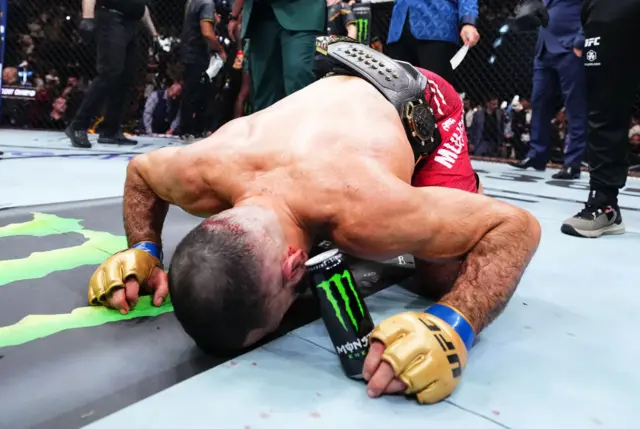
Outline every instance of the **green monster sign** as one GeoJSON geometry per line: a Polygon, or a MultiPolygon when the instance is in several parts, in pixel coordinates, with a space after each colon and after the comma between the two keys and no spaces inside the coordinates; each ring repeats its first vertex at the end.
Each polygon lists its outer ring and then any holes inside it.
{"type": "Polygon", "coordinates": [[[321,289],[325,292],[327,299],[331,304],[334,310],[336,317],[346,332],[348,329],[342,314],[341,307],[345,308],[351,323],[358,333],[359,327],[358,320],[353,312],[348,292],[343,283],[343,279],[347,282],[349,289],[354,297],[360,312],[361,317],[365,317],[365,312],[360,300],[349,270],[345,270],[342,274],[337,273],[327,280],[317,285],[317,289],[321,289]],[[342,306],[333,295],[331,285],[334,284],[344,305],[342,306]]]}
{"type": "Polygon", "coordinates": [[[367,18],[357,18],[356,20],[357,34],[357,38],[358,42],[361,42],[368,43],[368,29],[369,19],[367,18]]]}
{"type": "MultiPolygon", "coordinates": [[[[85,229],[81,224],[82,220],[65,218],[50,214],[34,213],[33,220],[0,227],[0,238],[18,236],[43,237],[62,234],[75,233],[81,234],[87,240],[76,246],[41,252],[35,252],[25,258],[0,261],[0,288],[17,281],[41,279],[54,272],[64,271],[88,265],[98,265],[113,254],[127,246],[125,237],[119,236],[104,232],[85,229]]],[[[112,322],[142,317],[156,316],[174,310],[168,299],[161,307],[154,307],[149,296],[140,297],[135,309],[124,316],[116,311],[102,307],[79,307],[67,314],[29,315],[13,325],[0,327],[0,348],[22,344],[67,330],[101,325],[112,322]]],[[[79,290],[86,294],[87,283],[76,285],[79,290]]]]}

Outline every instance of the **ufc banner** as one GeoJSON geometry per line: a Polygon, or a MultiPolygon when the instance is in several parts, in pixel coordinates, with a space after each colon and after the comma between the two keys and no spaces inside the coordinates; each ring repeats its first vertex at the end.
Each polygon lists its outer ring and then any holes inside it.
{"type": "Polygon", "coordinates": [[[366,3],[357,3],[352,6],[352,10],[355,17],[355,21],[357,29],[357,40],[361,43],[369,45],[370,41],[370,27],[372,14],[370,4],[366,3]]]}
{"type": "MultiPolygon", "coordinates": [[[[3,60],[5,48],[6,38],[7,16],[8,4],[8,0],[0,0],[0,76],[2,75],[3,69],[3,60]]],[[[2,79],[0,79],[0,93],[2,89],[2,79]]],[[[2,107],[2,97],[0,97],[0,111],[2,107]]]]}

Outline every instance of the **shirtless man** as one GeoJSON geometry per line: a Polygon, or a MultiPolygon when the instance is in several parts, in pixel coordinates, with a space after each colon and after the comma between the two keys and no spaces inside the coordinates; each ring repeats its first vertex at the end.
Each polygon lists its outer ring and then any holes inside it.
{"type": "Polygon", "coordinates": [[[416,395],[421,403],[435,403],[453,392],[475,338],[505,307],[537,247],[540,236],[539,224],[528,212],[476,193],[477,183],[468,158],[460,98],[452,87],[435,74],[393,61],[370,48],[345,42],[322,45],[333,72],[362,76],[329,76],[253,115],[230,122],[206,140],[181,148],[165,148],[133,158],[128,167],[124,193],[124,225],[130,248],[111,257],[99,267],[89,282],[89,301],[94,305],[102,304],[126,313],[136,305],[140,285],[152,293],[154,305],[160,305],[169,291],[178,321],[200,347],[208,351],[242,349],[276,329],[288,308],[299,294],[307,255],[314,243],[326,238],[347,253],[366,259],[387,259],[404,254],[413,254],[425,294],[440,297],[439,302],[423,312],[406,312],[384,320],[371,334],[372,344],[363,369],[370,397],[401,391],[416,395]],[[187,234],[175,250],[167,276],[162,269],[161,232],[169,204],[207,219],[187,234]],[[430,146],[429,123],[431,112],[443,141],[430,146]],[[405,101],[416,96],[432,109],[423,110],[405,101]],[[457,352],[460,363],[447,361],[446,347],[457,352]],[[415,165],[416,153],[423,158],[415,165]]]}

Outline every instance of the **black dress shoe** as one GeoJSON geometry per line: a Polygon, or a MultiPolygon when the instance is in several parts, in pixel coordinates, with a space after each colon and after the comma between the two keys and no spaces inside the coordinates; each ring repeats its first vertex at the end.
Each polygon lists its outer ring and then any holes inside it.
{"type": "Polygon", "coordinates": [[[524,159],[520,161],[511,162],[507,163],[511,166],[521,169],[526,169],[532,166],[535,170],[540,171],[545,171],[547,165],[535,163],[533,162],[535,161],[529,158],[524,159]]]}
{"type": "Polygon", "coordinates": [[[88,139],[87,130],[74,130],[70,124],[65,130],[65,134],[71,141],[72,146],[78,148],[91,148],[92,146],[88,139]]]}
{"type": "Polygon", "coordinates": [[[580,168],[574,167],[569,167],[565,166],[558,172],[551,176],[553,179],[570,180],[580,179],[581,172],[580,168]]]}
{"type": "Polygon", "coordinates": [[[102,135],[98,138],[97,142],[101,144],[106,144],[127,145],[136,145],[138,141],[131,139],[127,138],[124,134],[120,133],[113,135],[102,135]]]}

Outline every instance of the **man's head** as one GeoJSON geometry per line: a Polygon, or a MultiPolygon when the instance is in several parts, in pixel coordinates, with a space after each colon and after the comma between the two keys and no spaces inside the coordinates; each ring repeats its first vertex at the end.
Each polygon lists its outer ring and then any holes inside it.
{"type": "Polygon", "coordinates": [[[187,234],[175,250],[169,270],[169,288],[176,316],[185,330],[203,350],[213,353],[226,352],[241,349],[255,342],[276,329],[285,313],[297,295],[297,286],[304,274],[305,252],[288,246],[278,216],[272,211],[254,205],[234,208],[207,219],[187,234]]]}
{"type": "Polygon", "coordinates": [[[2,79],[4,84],[9,85],[16,84],[18,79],[18,70],[14,67],[8,67],[3,70],[3,72],[2,79]]]}
{"type": "Polygon", "coordinates": [[[64,114],[66,112],[67,108],[67,102],[65,98],[63,97],[59,97],[54,100],[52,107],[52,110],[56,113],[60,114],[64,114]]]}
{"type": "Polygon", "coordinates": [[[167,96],[171,99],[176,99],[180,97],[182,91],[182,87],[180,83],[175,83],[173,84],[167,88],[167,96]]]}
{"type": "Polygon", "coordinates": [[[496,110],[498,107],[498,102],[499,104],[498,97],[494,95],[490,95],[487,99],[486,104],[486,108],[489,110],[496,110]]]}

